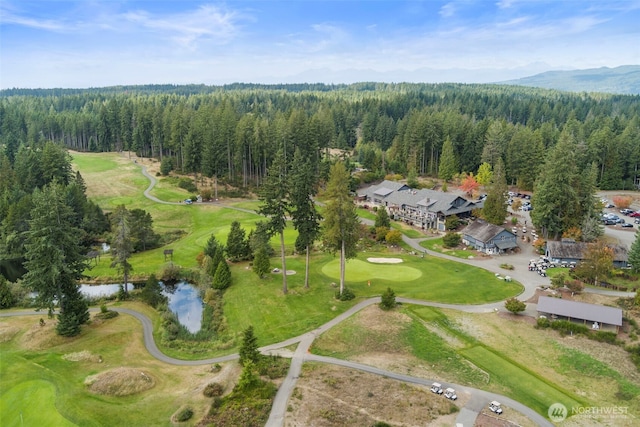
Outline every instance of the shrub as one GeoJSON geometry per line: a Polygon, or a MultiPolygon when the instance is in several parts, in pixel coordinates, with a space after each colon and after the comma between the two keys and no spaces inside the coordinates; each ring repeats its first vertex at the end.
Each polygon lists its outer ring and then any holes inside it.
{"type": "Polygon", "coordinates": [[[207,397],[214,397],[221,396],[224,392],[224,388],[220,383],[214,382],[207,384],[207,385],[203,391],[204,396],[207,397]]]}
{"type": "Polygon", "coordinates": [[[343,289],[343,291],[341,295],[339,290],[335,293],[335,298],[341,301],[347,301],[351,300],[355,298],[355,295],[352,290],[345,286],[343,289]]]}
{"type": "Polygon", "coordinates": [[[447,232],[443,238],[443,246],[446,248],[451,248],[455,247],[459,245],[461,240],[461,236],[457,233],[453,232],[447,232]]]}
{"type": "Polygon", "coordinates": [[[175,283],[181,278],[180,271],[180,267],[172,262],[164,267],[162,274],[162,281],[166,284],[170,284],[175,283]]]}
{"type": "Polygon", "coordinates": [[[384,310],[388,310],[393,309],[396,305],[396,300],[394,291],[389,287],[381,296],[380,308],[384,310]]]}
{"type": "Polygon", "coordinates": [[[513,297],[506,300],[505,304],[505,308],[509,311],[515,314],[522,312],[526,309],[526,303],[517,299],[517,298],[513,297]]]}
{"type": "Polygon", "coordinates": [[[549,327],[550,326],[550,322],[548,318],[544,317],[538,317],[538,318],[536,322],[536,327],[541,329],[545,329],[549,327]]]}
{"type": "Polygon", "coordinates": [[[618,344],[619,342],[617,338],[617,334],[613,332],[605,331],[597,331],[591,335],[593,336],[589,337],[597,341],[612,344],[618,344]]]}
{"type": "Polygon", "coordinates": [[[589,328],[584,325],[574,323],[570,321],[564,320],[558,320],[551,322],[550,327],[555,330],[559,331],[563,336],[570,333],[575,334],[586,334],[589,332],[589,328]]]}
{"type": "Polygon", "coordinates": [[[197,193],[197,190],[198,191],[196,186],[192,180],[188,178],[180,178],[178,185],[179,187],[184,189],[192,193],[197,193]]]}
{"type": "Polygon", "coordinates": [[[179,422],[183,422],[187,421],[192,418],[193,414],[193,410],[191,408],[187,407],[183,409],[176,415],[176,420],[179,422]]]}
{"type": "Polygon", "coordinates": [[[447,217],[445,221],[445,228],[448,230],[455,230],[460,224],[460,220],[456,215],[452,215],[448,217],[447,217]]]}
{"type": "Polygon", "coordinates": [[[161,174],[166,176],[170,173],[173,168],[173,160],[172,158],[168,156],[164,156],[161,162],[160,171],[161,174]]]}

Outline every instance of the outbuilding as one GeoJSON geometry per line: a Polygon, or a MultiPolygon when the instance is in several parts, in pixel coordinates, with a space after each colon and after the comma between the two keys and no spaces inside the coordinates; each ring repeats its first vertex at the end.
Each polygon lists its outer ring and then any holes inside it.
{"type": "Polygon", "coordinates": [[[538,313],[552,318],[563,318],[570,321],[580,321],[584,324],[589,323],[591,328],[596,330],[603,329],[610,329],[615,328],[616,333],[622,325],[622,309],[600,305],[581,302],[552,297],[540,296],[538,300],[537,309],[538,313]]]}

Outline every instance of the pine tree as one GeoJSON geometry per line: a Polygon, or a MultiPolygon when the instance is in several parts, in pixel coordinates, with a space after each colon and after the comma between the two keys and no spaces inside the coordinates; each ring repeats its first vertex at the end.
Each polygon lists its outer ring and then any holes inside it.
{"type": "Polygon", "coordinates": [[[375,217],[374,227],[376,228],[380,227],[384,227],[388,229],[392,226],[391,225],[390,219],[385,207],[379,207],[376,213],[376,219],[375,217]]]}
{"type": "Polygon", "coordinates": [[[570,132],[564,130],[557,145],[549,153],[546,161],[540,173],[532,199],[532,204],[534,208],[531,212],[532,221],[536,227],[542,230],[543,236],[549,238],[557,238],[566,230],[571,227],[580,227],[583,219],[577,182],[579,178],[579,173],[576,162],[574,138],[570,132]]]}
{"type": "Polygon", "coordinates": [[[266,248],[263,247],[258,249],[254,253],[253,270],[259,278],[263,279],[262,278],[269,273],[271,267],[270,264],[270,260],[266,248]]]}
{"type": "Polygon", "coordinates": [[[78,282],[89,263],[84,254],[85,250],[77,241],[77,237],[82,231],[73,225],[74,213],[65,203],[65,190],[60,184],[53,183],[40,190],[36,189],[33,194],[33,207],[29,224],[30,229],[26,233],[25,245],[26,251],[24,265],[27,271],[23,278],[24,283],[37,293],[36,303],[39,308],[47,308],[51,316],[53,312],[55,301],[59,301],[60,309],[59,319],[62,324],[58,332],[69,336],[79,333],[81,325],[89,320],[88,307],[78,288],[78,282]]]}
{"type": "Polygon", "coordinates": [[[132,235],[130,225],[130,214],[127,210],[124,205],[120,205],[113,211],[112,219],[111,258],[112,258],[111,267],[115,267],[119,273],[123,274],[123,286],[125,297],[128,292],[128,277],[133,268],[129,261],[133,251],[133,246],[132,235]]]}
{"type": "Polygon", "coordinates": [[[458,163],[455,154],[453,144],[450,138],[448,136],[443,144],[438,171],[438,177],[443,180],[448,181],[452,179],[455,174],[459,172],[458,167],[458,163]]]}
{"type": "Polygon", "coordinates": [[[246,366],[250,362],[256,365],[259,361],[260,353],[258,349],[257,338],[254,334],[253,326],[250,325],[243,333],[242,345],[239,351],[239,361],[242,366],[246,366]]]}
{"type": "Polygon", "coordinates": [[[270,233],[279,235],[280,241],[283,289],[285,295],[288,291],[287,285],[286,262],[284,236],[284,230],[286,226],[287,215],[291,212],[291,203],[289,199],[289,185],[287,177],[287,167],[283,151],[279,149],[268,171],[267,176],[260,191],[259,197],[262,203],[257,212],[262,215],[268,217],[268,228],[270,233]]]}
{"type": "Polygon", "coordinates": [[[340,286],[339,295],[343,294],[345,282],[346,259],[354,258],[357,253],[357,244],[359,236],[359,222],[355,205],[349,192],[349,174],[343,162],[338,162],[331,167],[330,175],[325,194],[327,200],[325,210],[325,220],[323,224],[323,238],[325,246],[332,252],[340,251],[340,286]]]}
{"type": "Polygon", "coordinates": [[[225,261],[221,261],[223,262],[218,263],[213,279],[212,284],[213,288],[220,290],[224,290],[230,286],[232,282],[231,272],[228,265],[225,261]]]}
{"type": "Polygon", "coordinates": [[[504,166],[501,158],[499,158],[494,168],[492,179],[482,211],[482,215],[485,220],[493,224],[502,225],[507,215],[507,187],[504,172],[504,166]]]}
{"type": "Polygon", "coordinates": [[[628,253],[628,261],[631,265],[633,271],[637,273],[640,272],[640,230],[636,234],[635,239],[628,253]]]}
{"type": "Polygon", "coordinates": [[[227,237],[226,252],[229,257],[233,262],[248,259],[250,252],[249,242],[246,238],[246,233],[238,221],[233,221],[231,224],[229,233],[227,237]]]}
{"type": "Polygon", "coordinates": [[[296,149],[294,156],[293,164],[296,165],[291,174],[291,183],[290,194],[292,206],[291,216],[295,228],[298,232],[298,236],[296,240],[296,248],[303,248],[306,254],[305,273],[305,288],[309,288],[309,277],[310,255],[311,247],[320,234],[320,222],[322,218],[318,212],[313,198],[316,194],[317,178],[313,171],[312,163],[310,159],[304,160],[300,150],[296,149]]]}

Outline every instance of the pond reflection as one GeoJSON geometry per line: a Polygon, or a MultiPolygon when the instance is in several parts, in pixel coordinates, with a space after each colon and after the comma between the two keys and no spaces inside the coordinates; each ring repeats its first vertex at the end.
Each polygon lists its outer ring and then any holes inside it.
{"type": "MultiPolygon", "coordinates": [[[[197,288],[186,282],[179,282],[173,286],[167,286],[160,284],[164,287],[162,292],[168,299],[168,307],[170,311],[177,315],[179,323],[186,327],[189,332],[194,333],[198,332],[201,328],[202,324],[203,302],[201,297],[197,288]]],[[[80,292],[90,298],[96,298],[110,296],[118,293],[121,285],[117,284],[89,285],[84,284],[80,286],[80,292]]],[[[132,291],[133,285],[129,284],[128,289],[132,291]]]]}
{"type": "Polygon", "coordinates": [[[198,332],[201,328],[202,324],[203,302],[200,296],[197,288],[185,282],[180,282],[173,286],[165,286],[163,292],[168,298],[168,306],[171,311],[176,314],[180,323],[184,326],[192,333],[198,332]]]}

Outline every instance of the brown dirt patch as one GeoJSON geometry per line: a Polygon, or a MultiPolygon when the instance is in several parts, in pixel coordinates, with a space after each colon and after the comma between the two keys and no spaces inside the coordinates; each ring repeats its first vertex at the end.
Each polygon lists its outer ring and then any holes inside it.
{"type": "Polygon", "coordinates": [[[44,317],[45,325],[41,326],[39,323],[39,319],[32,315],[31,319],[33,323],[20,338],[20,347],[27,350],[43,350],[72,340],[72,338],[63,337],[56,334],[55,327],[57,324],[57,320],[51,319],[44,317]]]}
{"type": "Polygon", "coordinates": [[[533,427],[537,425],[532,421],[518,412],[509,409],[503,406],[504,413],[499,416],[494,414],[488,410],[484,409],[478,416],[473,427],[533,427]]]}
{"type": "Polygon", "coordinates": [[[12,340],[15,336],[20,330],[20,328],[14,326],[8,325],[0,325],[0,343],[8,342],[8,341],[12,340]]]}
{"type": "Polygon", "coordinates": [[[62,359],[69,361],[78,362],[88,362],[101,363],[102,359],[99,355],[92,354],[90,351],[85,350],[79,352],[69,353],[62,356],[62,359]]]}
{"type": "Polygon", "coordinates": [[[285,427],[299,427],[368,426],[380,421],[393,425],[413,426],[436,425],[454,425],[459,403],[454,403],[432,393],[425,387],[407,384],[379,376],[336,366],[306,363],[303,367],[303,371],[291,398],[284,422],[285,427]]]}
{"type": "Polygon", "coordinates": [[[121,367],[90,376],[85,379],[85,383],[91,392],[97,394],[113,396],[126,396],[139,393],[146,390],[153,388],[155,384],[155,380],[150,374],[135,368],[125,367],[121,367]]]}

